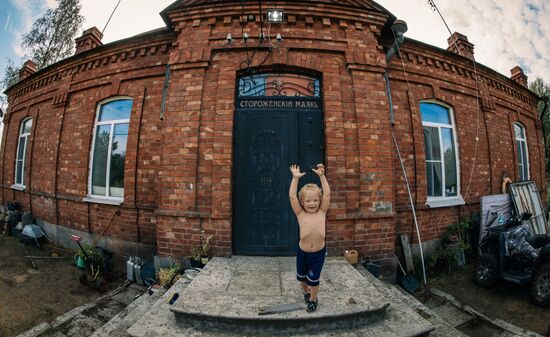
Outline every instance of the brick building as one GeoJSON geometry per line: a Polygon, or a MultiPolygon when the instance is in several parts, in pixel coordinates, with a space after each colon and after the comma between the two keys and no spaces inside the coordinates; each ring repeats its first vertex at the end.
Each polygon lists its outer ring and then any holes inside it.
{"type": "Polygon", "coordinates": [[[331,254],[340,254],[345,249],[358,249],[363,257],[391,260],[399,233],[413,234],[412,214],[405,182],[391,132],[397,142],[408,177],[423,240],[430,243],[462,215],[479,211],[480,196],[500,193],[503,173],[515,180],[533,179],[541,191],[545,189],[542,130],[536,109],[538,97],[527,89],[527,78],[517,66],[509,78],[473,61],[474,46],[461,34],[452,35],[447,51],[407,38],[389,62],[385,59],[395,40],[392,28],[397,18],[376,3],[368,0],[264,1],[178,0],[161,13],[167,27],[104,45],[99,31],[92,27],[76,40],[76,55],[36,72],[31,61],[21,70],[19,82],[8,89],[9,106],[2,143],[1,202],[18,201],[24,210],[30,210],[56,241],[67,242],[70,232],[94,237],[108,224],[116,209],[121,211],[109,227],[105,244],[115,251],[153,250],[164,256],[184,256],[198,243],[201,230],[214,235],[213,254],[290,255],[295,251],[298,232],[287,197],[291,176],[287,167],[294,162],[307,169],[318,162],[325,162],[332,189],[332,204],[328,215],[327,245],[331,254]],[[268,22],[266,12],[273,9],[283,10],[283,22],[268,22]]]}

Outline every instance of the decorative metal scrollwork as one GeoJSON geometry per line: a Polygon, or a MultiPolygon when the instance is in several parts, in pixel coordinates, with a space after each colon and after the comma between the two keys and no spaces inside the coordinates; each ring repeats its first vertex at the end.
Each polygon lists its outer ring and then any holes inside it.
{"type": "Polygon", "coordinates": [[[320,97],[320,81],[312,77],[302,75],[288,74],[280,74],[266,73],[242,77],[239,81],[239,97],[260,97],[264,96],[277,97],[320,97]]]}

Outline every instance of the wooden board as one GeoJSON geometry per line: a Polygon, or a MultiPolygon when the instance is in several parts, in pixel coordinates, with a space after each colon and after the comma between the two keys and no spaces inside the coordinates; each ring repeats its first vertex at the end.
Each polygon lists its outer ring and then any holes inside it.
{"type": "Polygon", "coordinates": [[[279,313],[289,312],[294,311],[303,310],[304,308],[303,304],[299,302],[295,302],[297,303],[291,303],[275,305],[267,307],[259,308],[258,310],[258,314],[261,315],[265,315],[279,313]]]}
{"type": "Polygon", "coordinates": [[[413,261],[411,249],[408,236],[405,234],[401,234],[400,236],[401,244],[402,244],[406,267],[407,273],[414,272],[414,263],[413,261]]]}

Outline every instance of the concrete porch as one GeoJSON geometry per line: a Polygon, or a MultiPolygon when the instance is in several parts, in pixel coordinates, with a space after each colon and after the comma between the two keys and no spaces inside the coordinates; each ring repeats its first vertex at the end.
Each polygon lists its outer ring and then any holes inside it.
{"type": "Polygon", "coordinates": [[[397,337],[426,336],[433,330],[433,326],[403,302],[396,301],[377,289],[372,278],[366,278],[343,258],[327,258],[321,277],[321,287],[318,310],[314,313],[308,313],[302,299],[301,290],[295,278],[294,257],[251,257],[235,256],[231,258],[214,258],[190,284],[181,280],[156,302],[144,316],[127,330],[131,337],[161,336],[283,336],[393,336],[397,337]],[[260,316],[257,311],[264,306],[299,302],[303,309],[296,311],[260,316]],[[168,302],[176,292],[180,295],[172,306],[168,302]]]}

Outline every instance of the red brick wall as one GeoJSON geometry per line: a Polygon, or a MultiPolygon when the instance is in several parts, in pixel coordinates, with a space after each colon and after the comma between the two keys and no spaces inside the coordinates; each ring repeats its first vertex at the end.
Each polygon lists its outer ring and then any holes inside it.
{"type": "MultiPolygon", "coordinates": [[[[232,252],[232,178],[234,101],[237,80],[247,54],[241,39],[240,5],[220,4],[224,9],[213,16],[212,11],[201,7],[168,13],[175,32],[161,31],[90,50],[34,75],[9,90],[10,106],[1,153],[5,164],[0,173],[2,203],[14,199],[46,221],[97,235],[106,226],[117,207],[81,201],[87,194],[90,154],[97,104],[108,98],[123,96],[133,98],[125,168],[124,201],[120,213],[109,227],[108,235],[126,241],[156,245],[160,255],[176,257],[187,255],[199,241],[201,229],[213,236],[213,254],[229,256],[232,252]],[[30,185],[24,193],[12,189],[19,122],[28,115],[39,121],[33,126],[32,147],[28,151],[30,185]],[[170,65],[170,78],[164,120],[160,120],[165,68],[170,65]],[[234,43],[228,47],[225,39],[228,32],[234,36],[234,43]]],[[[398,233],[412,234],[412,216],[401,167],[393,144],[384,78],[385,50],[379,42],[387,15],[377,12],[370,13],[324,5],[312,12],[306,3],[294,3],[286,12],[287,24],[271,27],[270,34],[282,33],[283,43],[272,51],[267,43],[257,51],[250,66],[259,70],[301,71],[319,76],[322,80],[327,175],[332,188],[332,201],[327,224],[327,242],[331,254],[337,255],[346,249],[356,249],[370,259],[392,259],[398,233]]],[[[407,75],[397,54],[389,65],[395,116],[394,132],[403,157],[415,204],[423,240],[436,239],[449,224],[457,221],[461,215],[478,211],[480,196],[499,192],[502,172],[518,177],[511,123],[519,120],[527,129],[532,177],[541,189],[545,188],[540,122],[536,118],[534,96],[517,84],[482,66],[476,68],[480,79],[477,83],[470,60],[409,40],[401,49],[407,75]],[[426,206],[427,194],[423,134],[418,102],[432,98],[452,107],[459,142],[461,192],[468,206],[430,209],[426,206]]],[[[243,29],[250,34],[249,45],[257,45],[258,22],[248,22],[243,29]]]]}

